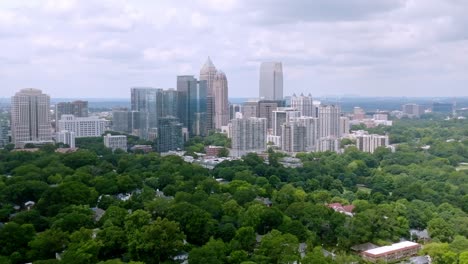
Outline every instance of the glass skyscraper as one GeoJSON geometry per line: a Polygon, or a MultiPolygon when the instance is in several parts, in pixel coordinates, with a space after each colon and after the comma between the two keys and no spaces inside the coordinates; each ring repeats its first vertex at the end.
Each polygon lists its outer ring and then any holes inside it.
{"type": "Polygon", "coordinates": [[[260,67],[259,95],[261,100],[283,100],[283,79],[282,62],[263,62],[260,67]]]}

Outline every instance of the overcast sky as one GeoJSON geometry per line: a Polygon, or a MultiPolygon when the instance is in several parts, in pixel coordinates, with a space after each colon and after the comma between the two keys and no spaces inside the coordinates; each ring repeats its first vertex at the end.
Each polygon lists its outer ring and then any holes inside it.
{"type": "Polygon", "coordinates": [[[130,98],[130,86],[148,86],[160,88],[175,88],[177,75],[197,75],[208,55],[217,68],[225,72],[229,81],[229,97],[258,97],[259,62],[275,60],[283,63],[285,95],[304,92],[315,96],[332,95],[389,96],[468,96],[468,0],[197,0],[178,1],[168,0],[52,0],[0,0],[0,97],[9,97],[23,87],[37,87],[53,97],[95,98],[99,97],[130,98]]]}

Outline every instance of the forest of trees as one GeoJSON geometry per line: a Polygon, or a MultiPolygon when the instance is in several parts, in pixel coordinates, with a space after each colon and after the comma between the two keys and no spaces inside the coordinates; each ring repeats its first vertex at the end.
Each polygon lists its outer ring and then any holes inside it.
{"type": "MultiPolygon", "coordinates": [[[[279,161],[282,154],[271,151],[267,162],[255,154],[247,154],[242,160],[224,161],[211,170],[185,162],[178,156],[160,156],[156,153],[138,154],[107,150],[99,139],[81,139],[76,143],[80,149],[73,153],[64,154],[56,153],[53,146],[46,146],[35,152],[0,150],[0,263],[175,263],[188,254],[189,263],[227,263],[231,264],[274,263],[340,263],[363,262],[350,248],[354,245],[369,242],[383,246],[402,239],[411,239],[409,229],[428,230],[432,240],[426,241],[421,254],[430,254],[434,263],[468,263],[468,171],[462,164],[468,161],[468,120],[427,120],[397,120],[393,127],[375,127],[372,132],[389,133],[392,143],[397,143],[395,152],[380,147],[374,154],[360,152],[354,147],[347,148],[342,155],[330,152],[297,154],[304,164],[302,168],[284,168],[279,161]],[[350,217],[334,211],[325,205],[336,202],[355,205],[354,216],[350,217]],[[324,256],[322,249],[335,253],[334,259],[324,256]],[[304,253],[299,250],[301,242],[306,247],[304,253]],[[26,206],[32,200],[34,205],[26,206]]],[[[221,136],[212,136],[209,143],[223,140],[221,136]]],[[[202,144],[203,140],[195,139],[192,145],[202,144]]],[[[200,145],[189,150],[196,153],[200,145]]]]}

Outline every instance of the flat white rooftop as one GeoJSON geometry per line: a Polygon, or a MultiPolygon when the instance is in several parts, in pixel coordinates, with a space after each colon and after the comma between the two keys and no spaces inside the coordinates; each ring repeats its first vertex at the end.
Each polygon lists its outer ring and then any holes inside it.
{"type": "Polygon", "coordinates": [[[401,242],[393,244],[389,246],[385,246],[372,249],[363,252],[366,254],[371,255],[379,255],[388,253],[399,250],[416,246],[420,246],[418,245],[420,244],[409,241],[403,241],[405,242],[401,242]]]}

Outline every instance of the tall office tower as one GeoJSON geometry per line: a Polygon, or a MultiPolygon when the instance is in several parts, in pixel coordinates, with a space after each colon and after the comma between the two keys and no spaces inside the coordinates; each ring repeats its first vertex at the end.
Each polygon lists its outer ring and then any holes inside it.
{"type": "Polygon", "coordinates": [[[319,129],[319,138],[330,137],[340,137],[340,107],[336,105],[320,105],[318,109],[319,129]]]}
{"type": "Polygon", "coordinates": [[[158,152],[162,153],[163,152],[167,152],[173,150],[179,150],[183,148],[183,142],[184,142],[183,138],[182,123],[179,122],[178,118],[169,116],[165,117],[159,119],[158,137],[157,140],[158,152]]]}
{"type": "Polygon", "coordinates": [[[294,120],[300,124],[305,127],[305,151],[314,151],[317,143],[318,137],[318,119],[314,117],[309,117],[303,116],[299,118],[295,118],[294,120]]]}
{"type": "Polygon", "coordinates": [[[230,104],[229,107],[229,120],[231,120],[235,118],[236,118],[236,113],[242,113],[242,106],[238,104],[230,104]]]}
{"type": "Polygon", "coordinates": [[[220,130],[222,126],[226,126],[229,121],[229,112],[228,89],[228,84],[226,76],[223,72],[219,71],[215,76],[213,83],[213,96],[215,104],[215,109],[214,113],[215,121],[215,128],[220,130]]]}
{"type": "Polygon", "coordinates": [[[229,134],[232,139],[232,150],[231,154],[235,156],[241,156],[249,152],[261,152],[266,150],[267,126],[267,120],[264,118],[258,118],[253,117],[247,118],[235,119],[231,120],[230,126],[230,130],[229,134]]]}
{"type": "Polygon", "coordinates": [[[354,107],[353,112],[353,120],[361,120],[365,119],[366,115],[365,110],[360,107],[354,107]]]}
{"type": "Polygon", "coordinates": [[[207,80],[199,81],[193,76],[177,76],[177,90],[179,93],[179,118],[184,127],[187,127],[190,135],[205,135],[208,129],[207,128],[206,120],[207,116],[207,80]]]}
{"type": "Polygon", "coordinates": [[[340,121],[339,119],[340,125],[340,130],[339,135],[340,137],[346,134],[349,134],[350,130],[350,121],[348,117],[340,117],[340,121]]]}
{"type": "Polygon", "coordinates": [[[75,147],[75,133],[70,131],[65,130],[56,133],[56,142],[58,143],[62,143],[68,145],[69,147],[74,149],[75,147]]]}
{"type": "Polygon", "coordinates": [[[68,130],[66,131],[74,132],[76,138],[87,137],[100,137],[108,128],[111,123],[107,120],[98,118],[94,116],[90,117],[76,117],[72,115],[62,115],[61,119],[58,121],[58,125],[59,131],[68,130]]]}
{"type": "Polygon", "coordinates": [[[42,92],[41,90],[30,88],[20,90],[11,98],[11,125],[12,141],[16,147],[23,147],[27,143],[33,143],[50,142],[52,139],[50,114],[49,110],[50,106],[50,97],[42,92]]]}
{"type": "Polygon", "coordinates": [[[146,122],[147,112],[131,111],[127,109],[114,109],[112,112],[112,129],[113,131],[126,133],[141,137],[146,138],[146,122]]]}
{"type": "Polygon", "coordinates": [[[404,114],[411,118],[419,118],[423,113],[424,115],[424,109],[421,105],[415,104],[405,104],[402,106],[402,110],[403,114],[404,114]]]}
{"type": "Polygon", "coordinates": [[[318,152],[323,152],[328,151],[339,152],[340,146],[340,141],[338,138],[332,137],[323,137],[325,138],[320,138],[317,142],[315,151],[318,152]]]}
{"type": "Polygon", "coordinates": [[[217,71],[216,67],[215,67],[210,58],[208,56],[207,60],[203,66],[200,71],[200,75],[199,77],[200,81],[204,80],[207,81],[207,96],[214,96],[214,80],[216,79],[217,71]]]}
{"type": "Polygon", "coordinates": [[[283,77],[282,66],[281,62],[263,62],[260,67],[259,95],[260,99],[265,100],[283,100],[283,77]]]}
{"type": "Polygon", "coordinates": [[[296,110],[295,108],[289,108],[281,107],[279,108],[278,108],[272,112],[272,134],[276,136],[282,136],[282,125],[290,121],[291,119],[300,117],[301,116],[301,112],[296,110]]]}
{"type": "Polygon", "coordinates": [[[284,101],[265,100],[261,100],[258,102],[258,106],[257,117],[264,118],[268,119],[267,120],[267,129],[272,129],[273,125],[272,127],[273,111],[274,111],[279,107],[283,107],[284,105],[284,101]]]}
{"type": "Polygon", "coordinates": [[[9,128],[8,121],[6,120],[1,120],[0,118],[0,148],[2,148],[9,144],[8,133],[9,128]]]}
{"type": "Polygon", "coordinates": [[[103,140],[104,144],[107,148],[111,148],[113,152],[114,151],[118,149],[120,149],[126,152],[127,152],[127,136],[123,135],[114,135],[108,134],[103,137],[103,140]]]}
{"type": "Polygon", "coordinates": [[[358,135],[356,138],[356,147],[360,150],[364,152],[368,152],[373,153],[377,148],[382,146],[385,147],[389,145],[389,137],[385,135],[370,134],[361,134],[363,135],[358,135]]]}
{"type": "Polygon", "coordinates": [[[316,117],[316,114],[314,110],[316,109],[313,104],[313,100],[311,95],[305,96],[302,93],[299,97],[294,94],[291,98],[291,107],[301,112],[302,116],[316,117]]]}
{"type": "Polygon", "coordinates": [[[146,127],[149,129],[152,128],[157,128],[158,122],[158,118],[162,116],[162,89],[151,88],[143,87],[138,87],[134,88],[131,88],[131,110],[134,111],[144,112],[147,113],[146,127]]]}
{"type": "Polygon", "coordinates": [[[177,117],[178,115],[178,96],[179,92],[174,89],[170,89],[162,91],[162,117],[170,116],[177,117]]]}
{"type": "Polygon", "coordinates": [[[281,148],[283,151],[292,153],[295,152],[302,152],[306,151],[306,127],[299,122],[294,120],[291,120],[281,125],[282,132],[281,141],[281,148]]]}
{"type": "Polygon", "coordinates": [[[243,118],[259,117],[258,116],[258,101],[248,101],[242,104],[242,114],[243,118]]]}
{"type": "Polygon", "coordinates": [[[64,114],[73,115],[76,117],[88,117],[88,101],[84,101],[78,100],[79,101],[67,102],[60,102],[56,104],[55,109],[55,121],[60,120],[61,116],[64,114]]]}

